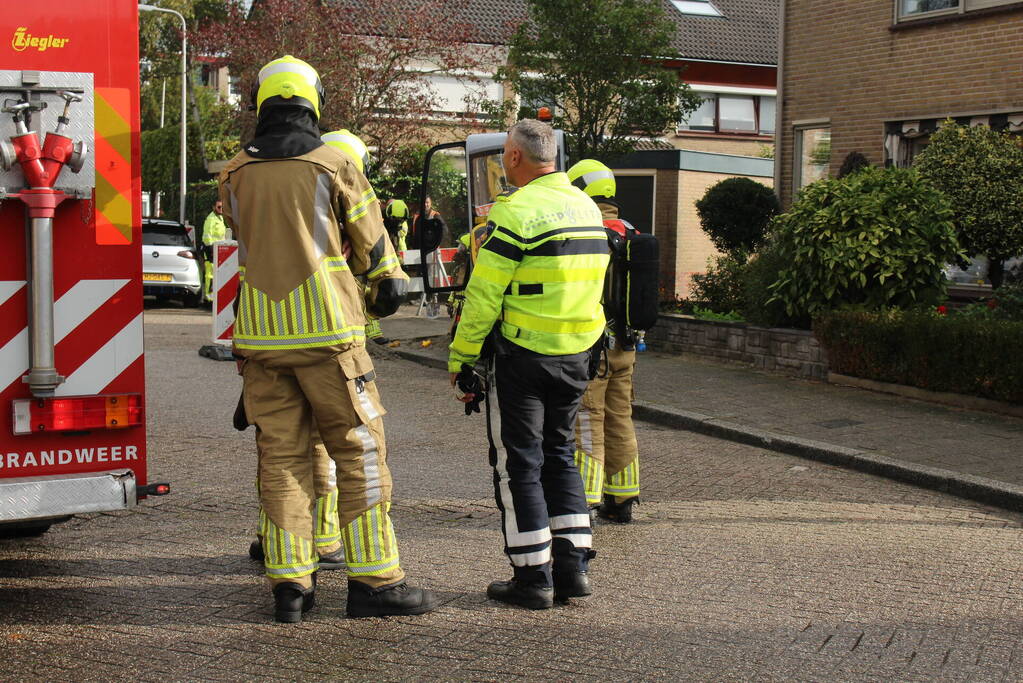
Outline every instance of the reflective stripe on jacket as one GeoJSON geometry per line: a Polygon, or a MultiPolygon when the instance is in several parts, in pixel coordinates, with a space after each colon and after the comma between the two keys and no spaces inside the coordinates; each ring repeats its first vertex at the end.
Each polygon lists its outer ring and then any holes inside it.
{"type": "Polygon", "coordinates": [[[364,343],[363,289],[355,279],[358,275],[372,282],[387,278],[406,278],[382,223],[376,197],[366,178],[344,154],[326,144],[298,157],[269,160],[254,158],[243,152],[230,161],[219,178],[225,218],[239,242],[240,287],[238,313],[233,334],[235,350],[241,355],[284,364],[307,364],[364,343]],[[348,260],[342,254],[342,239],[352,247],[348,260]]]}
{"type": "Polygon", "coordinates": [[[487,219],[494,229],[480,251],[466,290],[466,299],[456,336],[450,347],[449,370],[456,373],[463,363],[473,364],[478,358],[484,339],[499,318],[501,334],[515,344],[547,356],[580,353],[595,344],[605,325],[601,296],[610,253],[600,211],[587,195],[571,184],[564,172],[546,174],[510,194],[499,196],[487,219]]]}

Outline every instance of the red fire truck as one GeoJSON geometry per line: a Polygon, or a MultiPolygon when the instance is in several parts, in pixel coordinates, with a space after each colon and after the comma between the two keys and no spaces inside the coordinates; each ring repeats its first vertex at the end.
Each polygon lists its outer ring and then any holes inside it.
{"type": "Polygon", "coordinates": [[[131,508],[141,496],[165,493],[167,486],[147,483],[140,222],[141,209],[138,23],[137,0],[78,0],[56,7],[51,3],[12,3],[3,14],[0,47],[0,339],[0,533],[38,533],[73,514],[131,508]]]}

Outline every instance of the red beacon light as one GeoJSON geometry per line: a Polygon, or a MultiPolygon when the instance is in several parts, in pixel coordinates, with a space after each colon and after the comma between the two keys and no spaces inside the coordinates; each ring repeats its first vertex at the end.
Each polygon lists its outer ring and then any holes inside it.
{"type": "Polygon", "coordinates": [[[143,422],[142,394],[120,394],[114,395],[19,399],[12,402],[13,414],[13,434],[18,435],[51,431],[55,432],[100,429],[117,429],[138,426],[143,422]]]}
{"type": "Polygon", "coordinates": [[[545,122],[549,122],[553,119],[553,115],[551,110],[549,107],[543,106],[538,109],[537,114],[537,120],[545,122]]]}

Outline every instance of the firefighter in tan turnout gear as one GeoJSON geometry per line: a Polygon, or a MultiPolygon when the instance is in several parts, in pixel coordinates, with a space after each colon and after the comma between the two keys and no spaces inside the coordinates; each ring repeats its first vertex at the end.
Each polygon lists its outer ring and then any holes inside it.
{"type": "MultiPolygon", "coordinates": [[[[633,377],[636,356],[635,335],[619,321],[609,321],[606,353],[599,366],[596,378],[592,380],[583,396],[576,424],[576,464],[582,477],[588,505],[599,505],[598,516],[620,523],[632,522],[632,506],[638,501],[639,489],[638,447],[632,417],[633,377]]],[[[612,170],[598,160],[584,159],[567,170],[570,180],[594,200],[601,211],[605,227],[620,233],[631,227],[619,218],[619,206],[615,203],[616,183],[612,170]]]]}
{"type": "Polygon", "coordinates": [[[347,614],[352,617],[421,614],[437,605],[431,592],[406,585],[389,513],[392,483],[387,465],[381,406],[373,365],[364,346],[363,294],[357,276],[369,282],[365,306],[379,318],[394,313],[408,285],[383,226],[376,198],[366,178],[346,155],[322,142],[316,128],[324,93],[315,69],[302,61],[287,55],[261,68],[255,98],[258,119],[255,136],[219,175],[226,220],[239,241],[240,291],[234,334],[234,352],[243,358],[243,394],[246,417],[257,426],[261,514],[259,531],[264,541],[265,565],[275,599],[275,620],[295,622],[313,605],[316,556],[312,534],[315,493],[311,448],[315,428],[336,465],[339,519],[348,575],[347,614]]]}

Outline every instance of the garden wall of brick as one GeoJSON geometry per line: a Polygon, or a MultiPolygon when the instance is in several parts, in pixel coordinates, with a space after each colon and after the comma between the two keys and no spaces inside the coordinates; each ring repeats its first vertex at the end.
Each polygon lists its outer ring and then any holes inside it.
{"type": "Polygon", "coordinates": [[[646,341],[652,350],[674,353],[687,353],[746,364],[756,369],[779,372],[817,380],[827,380],[828,372],[826,353],[810,331],[760,327],[743,323],[708,321],[677,314],[662,314],[656,326],[646,334],[646,341]]]}

